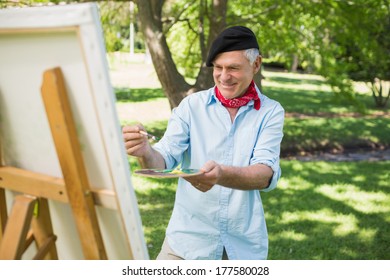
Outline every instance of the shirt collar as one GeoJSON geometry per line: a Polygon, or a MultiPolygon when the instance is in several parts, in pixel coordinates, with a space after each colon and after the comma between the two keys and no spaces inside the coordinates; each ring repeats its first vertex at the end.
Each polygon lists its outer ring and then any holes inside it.
{"type": "Polygon", "coordinates": [[[210,105],[217,102],[218,101],[215,95],[215,86],[210,89],[211,93],[209,96],[207,103],[207,105],[210,105]]]}

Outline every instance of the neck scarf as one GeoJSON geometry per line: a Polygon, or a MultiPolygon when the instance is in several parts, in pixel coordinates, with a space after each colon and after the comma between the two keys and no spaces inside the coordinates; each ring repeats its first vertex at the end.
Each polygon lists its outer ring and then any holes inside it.
{"type": "Polygon", "coordinates": [[[259,111],[261,104],[261,102],[258,96],[253,79],[243,96],[236,98],[231,99],[227,99],[222,95],[217,86],[215,88],[215,92],[216,96],[223,106],[231,108],[238,108],[247,104],[250,100],[254,100],[254,108],[259,111]]]}

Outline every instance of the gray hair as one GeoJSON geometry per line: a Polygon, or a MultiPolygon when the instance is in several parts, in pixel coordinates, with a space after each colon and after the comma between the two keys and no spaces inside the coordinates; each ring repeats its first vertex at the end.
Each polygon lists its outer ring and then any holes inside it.
{"type": "Polygon", "coordinates": [[[252,64],[253,66],[253,64],[257,58],[260,54],[258,49],[256,48],[252,48],[250,49],[246,49],[245,51],[245,55],[249,61],[251,66],[252,64]]]}

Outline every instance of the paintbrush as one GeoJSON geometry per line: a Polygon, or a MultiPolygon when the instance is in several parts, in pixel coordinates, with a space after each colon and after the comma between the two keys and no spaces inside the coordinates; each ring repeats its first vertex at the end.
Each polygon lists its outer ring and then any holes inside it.
{"type": "Polygon", "coordinates": [[[146,136],[150,139],[155,140],[153,141],[158,141],[159,139],[159,138],[153,135],[148,133],[145,131],[140,130],[139,133],[146,136]]]}

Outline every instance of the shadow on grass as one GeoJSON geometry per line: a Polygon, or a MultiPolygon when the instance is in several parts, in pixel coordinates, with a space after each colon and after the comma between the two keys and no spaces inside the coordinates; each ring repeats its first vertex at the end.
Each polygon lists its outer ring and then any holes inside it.
{"type": "Polygon", "coordinates": [[[165,96],[161,88],[131,88],[133,89],[127,88],[115,88],[114,90],[116,97],[117,101],[124,102],[139,102],[150,101],[157,98],[165,98],[165,96]]]}
{"type": "Polygon", "coordinates": [[[388,132],[390,128],[390,122],[388,118],[367,118],[339,117],[337,118],[307,118],[303,119],[293,118],[286,118],[284,128],[284,136],[281,147],[281,153],[282,157],[300,152],[331,151],[341,151],[349,149],[368,148],[385,148],[390,146],[390,135],[388,132]]]}

